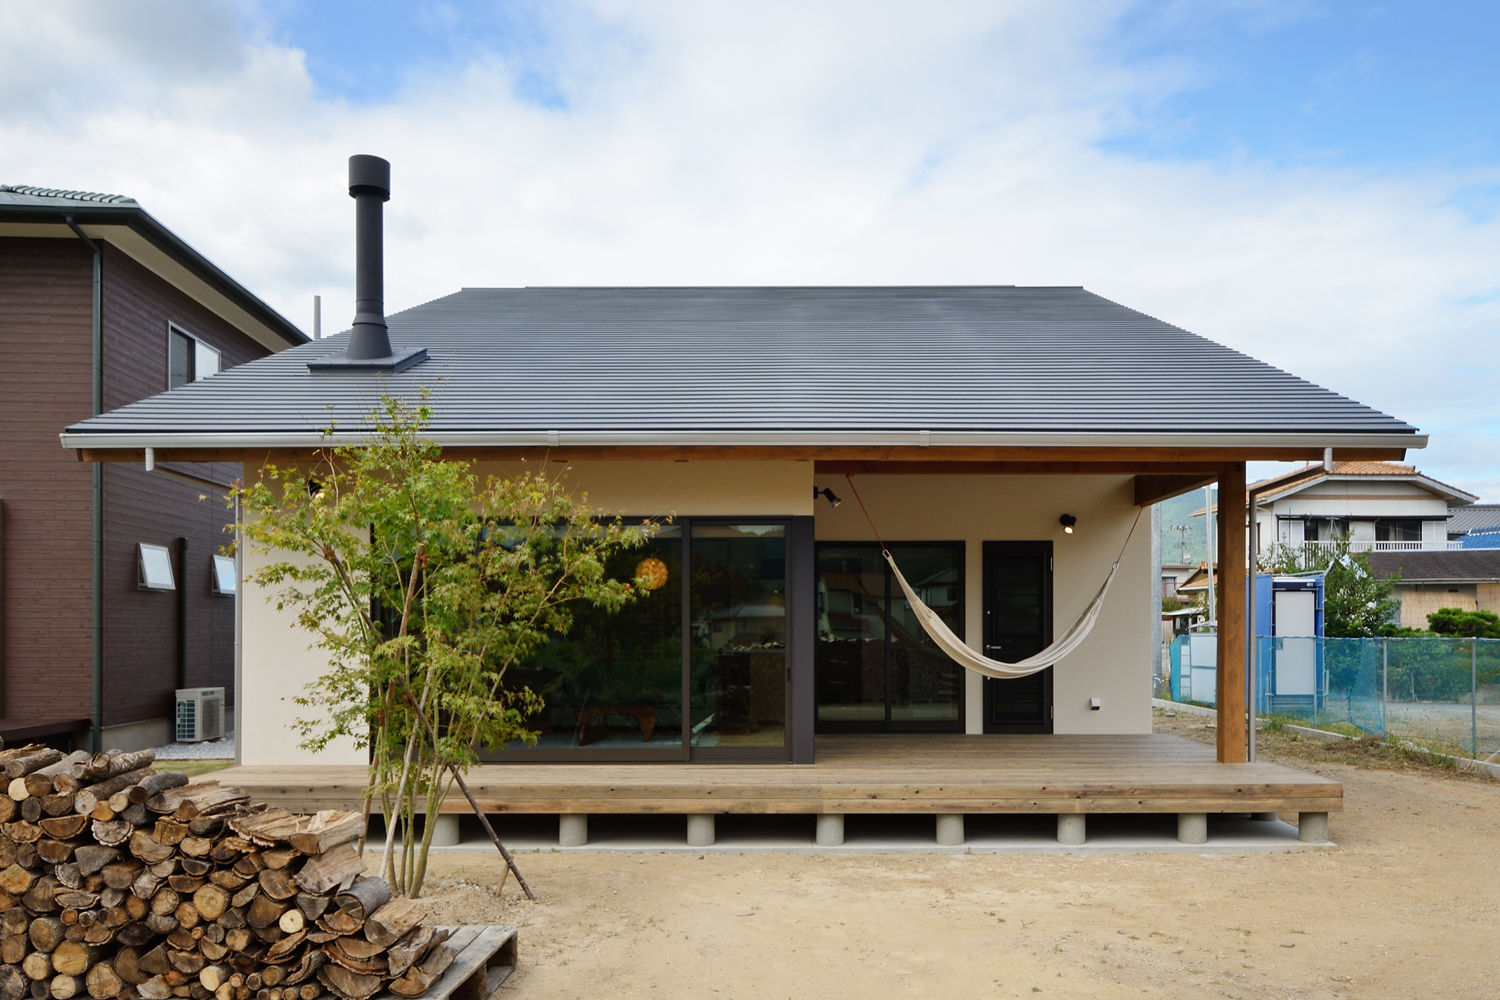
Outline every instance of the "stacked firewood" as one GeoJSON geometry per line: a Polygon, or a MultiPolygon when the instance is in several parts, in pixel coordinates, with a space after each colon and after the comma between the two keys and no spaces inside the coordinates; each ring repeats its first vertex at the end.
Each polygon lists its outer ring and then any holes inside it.
{"type": "Polygon", "coordinates": [[[446,931],[425,925],[422,907],[409,899],[393,899],[386,880],[365,876],[356,843],[364,824],[358,813],[331,811],[306,816],[251,803],[245,792],[210,781],[191,783],[182,773],[155,770],[152,751],[64,754],[34,745],[0,751],[0,768],[9,781],[0,808],[0,1000],[94,998],[257,1000],[316,1000],[331,993],[346,1000],[365,1000],[383,989],[409,998],[423,994],[455,957],[446,931]]]}

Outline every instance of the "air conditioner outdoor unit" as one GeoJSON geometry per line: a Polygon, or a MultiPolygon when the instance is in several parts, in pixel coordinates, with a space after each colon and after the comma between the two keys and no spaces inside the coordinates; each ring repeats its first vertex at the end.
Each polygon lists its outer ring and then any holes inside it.
{"type": "Polygon", "coordinates": [[[189,742],[221,739],[223,735],[224,705],[224,687],[209,687],[205,688],[176,689],[176,742],[189,742]]]}

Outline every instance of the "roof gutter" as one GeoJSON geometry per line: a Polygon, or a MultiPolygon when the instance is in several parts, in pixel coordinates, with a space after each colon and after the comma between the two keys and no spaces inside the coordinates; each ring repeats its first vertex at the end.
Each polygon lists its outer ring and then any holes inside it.
{"type": "MultiPolygon", "coordinates": [[[[803,431],[671,430],[612,431],[591,429],[574,431],[429,431],[427,440],[444,447],[904,447],[937,449],[966,447],[1161,448],[1369,449],[1426,447],[1428,436],[1417,433],[1399,435],[1371,433],[1327,434],[1181,434],[1064,432],[803,431]]],[[[371,434],[345,431],[331,437],[319,431],[271,432],[168,432],[69,430],[60,435],[64,447],[74,449],[217,449],[290,448],[294,449],[359,444],[370,440],[371,434]]]]}

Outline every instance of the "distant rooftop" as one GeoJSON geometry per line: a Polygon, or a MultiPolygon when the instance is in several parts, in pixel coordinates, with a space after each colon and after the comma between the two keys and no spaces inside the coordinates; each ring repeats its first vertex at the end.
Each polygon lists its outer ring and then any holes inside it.
{"type": "Polygon", "coordinates": [[[11,204],[42,205],[61,202],[139,206],[134,199],[121,195],[21,185],[0,185],[0,203],[11,204]]]}
{"type": "Polygon", "coordinates": [[[1456,508],[1448,515],[1447,530],[1450,537],[1460,536],[1471,532],[1500,527],[1500,504],[1475,504],[1466,507],[1456,508]]]}
{"type": "Polygon", "coordinates": [[[226,317],[241,314],[236,320],[250,335],[272,350],[305,343],[310,340],[298,327],[151,216],[135,199],[123,195],[30,185],[0,184],[0,225],[4,225],[6,235],[75,239],[79,231],[94,241],[110,244],[226,317]]]}
{"type": "Polygon", "coordinates": [[[1403,583],[1462,582],[1483,582],[1500,581],[1500,549],[1464,549],[1460,550],[1439,550],[1374,552],[1368,555],[1372,572],[1379,578],[1399,573],[1403,583]]]}
{"type": "Polygon", "coordinates": [[[1471,503],[1478,498],[1462,490],[1431,478],[1420,472],[1414,465],[1390,462],[1361,460],[1357,461],[1334,461],[1331,471],[1309,472],[1316,467],[1308,466],[1264,480],[1252,485],[1251,489],[1259,491],[1262,503],[1304,488],[1312,483],[1325,479],[1349,477],[1371,477],[1413,479],[1436,493],[1446,494],[1451,500],[1460,503],[1471,503]]]}

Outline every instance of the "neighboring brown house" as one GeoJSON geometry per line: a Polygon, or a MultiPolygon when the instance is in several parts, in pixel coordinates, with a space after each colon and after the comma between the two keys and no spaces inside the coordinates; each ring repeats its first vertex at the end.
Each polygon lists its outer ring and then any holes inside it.
{"type": "Polygon", "coordinates": [[[1377,552],[1370,555],[1371,571],[1379,578],[1400,574],[1394,595],[1400,599],[1400,625],[1407,628],[1428,629],[1428,615],[1443,608],[1454,608],[1466,611],[1488,611],[1500,613],[1500,549],[1464,549],[1449,551],[1377,552]]]}
{"type": "Polygon", "coordinates": [[[173,477],[171,467],[148,471],[140,462],[87,464],[60,447],[58,428],[131,402],[195,381],[308,340],[299,330],[157,222],[133,200],[116,196],[0,185],[0,341],[4,350],[4,389],[0,399],[0,632],[0,734],[9,742],[30,738],[74,740],[97,727],[108,746],[147,746],[170,740],[174,688],[220,686],[232,693],[234,600],[214,584],[215,555],[229,538],[221,529],[233,519],[214,483],[229,483],[239,466],[224,464],[190,467],[201,483],[173,477]]]}

